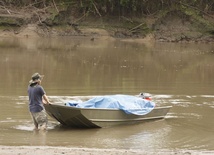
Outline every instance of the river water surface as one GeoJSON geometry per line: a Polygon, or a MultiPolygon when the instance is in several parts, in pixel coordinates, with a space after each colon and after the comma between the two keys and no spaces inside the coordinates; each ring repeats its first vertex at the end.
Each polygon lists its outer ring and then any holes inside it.
{"type": "Polygon", "coordinates": [[[194,150],[198,151],[205,150],[210,151],[214,150],[214,79],[214,44],[178,43],[147,43],[125,42],[117,41],[81,39],[74,39],[67,37],[62,38],[42,39],[9,39],[1,38],[0,43],[0,73],[1,77],[0,84],[0,145],[10,145],[18,146],[22,145],[33,146],[43,145],[48,146],[82,147],[95,148],[104,148],[131,149],[152,151],[159,150],[194,150]],[[119,94],[137,95],[141,92],[147,92],[152,94],[154,102],[158,105],[171,105],[173,106],[165,119],[132,125],[127,125],[94,129],[74,129],[62,127],[53,119],[49,119],[49,130],[45,133],[35,133],[28,110],[27,86],[33,72],[38,72],[45,75],[42,84],[50,98],[51,102],[64,102],[69,100],[76,96],[81,96],[119,94]]]}

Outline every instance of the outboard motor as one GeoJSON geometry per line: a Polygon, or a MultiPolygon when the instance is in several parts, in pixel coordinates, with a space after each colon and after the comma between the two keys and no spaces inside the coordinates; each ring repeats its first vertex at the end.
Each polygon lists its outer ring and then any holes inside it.
{"type": "Polygon", "coordinates": [[[147,93],[143,93],[143,92],[139,94],[139,97],[143,98],[141,99],[152,100],[151,95],[152,94],[147,93]]]}

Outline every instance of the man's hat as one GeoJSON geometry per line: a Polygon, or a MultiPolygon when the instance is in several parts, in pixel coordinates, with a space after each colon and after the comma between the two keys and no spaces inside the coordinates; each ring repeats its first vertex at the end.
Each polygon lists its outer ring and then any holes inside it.
{"type": "Polygon", "coordinates": [[[40,73],[34,73],[32,76],[30,81],[28,82],[31,84],[39,82],[37,81],[39,80],[43,80],[41,79],[45,76],[43,75],[38,74],[40,73]]]}

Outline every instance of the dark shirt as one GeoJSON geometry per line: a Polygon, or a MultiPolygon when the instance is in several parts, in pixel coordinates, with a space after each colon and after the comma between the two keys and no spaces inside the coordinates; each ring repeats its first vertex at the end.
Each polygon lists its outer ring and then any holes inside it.
{"type": "Polygon", "coordinates": [[[45,92],[42,86],[40,85],[30,86],[29,84],[28,88],[29,102],[29,108],[30,112],[41,112],[44,108],[42,100],[42,98],[45,93],[45,92]]]}

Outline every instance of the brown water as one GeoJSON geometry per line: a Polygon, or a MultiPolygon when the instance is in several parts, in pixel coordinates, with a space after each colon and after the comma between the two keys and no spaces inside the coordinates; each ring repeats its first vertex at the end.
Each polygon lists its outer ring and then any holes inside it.
{"type": "Polygon", "coordinates": [[[108,41],[109,40],[97,41],[99,40],[63,38],[33,40],[29,39],[22,40],[1,38],[0,43],[0,73],[1,77],[0,84],[0,145],[35,145],[58,146],[100,148],[110,148],[133,149],[152,151],[157,150],[173,150],[177,149],[200,150],[214,150],[214,93],[214,83],[213,79],[214,75],[214,45],[210,44],[179,44],[167,43],[143,44],[132,42],[108,41]],[[172,105],[173,107],[164,120],[153,121],[134,125],[120,126],[97,129],[69,129],[62,127],[55,121],[50,119],[48,132],[44,133],[34,133],[31,119],[28,110],[27,86],[31,76],[35,71],[45,75],[42,85],[43,85],[52,102],[61,102],[69,100],[74,96],[104,95],[109,94],[122,94],[135,95],[141,92],[147,92],[152,94],[154,102],[158,105],[172,105]]]}

